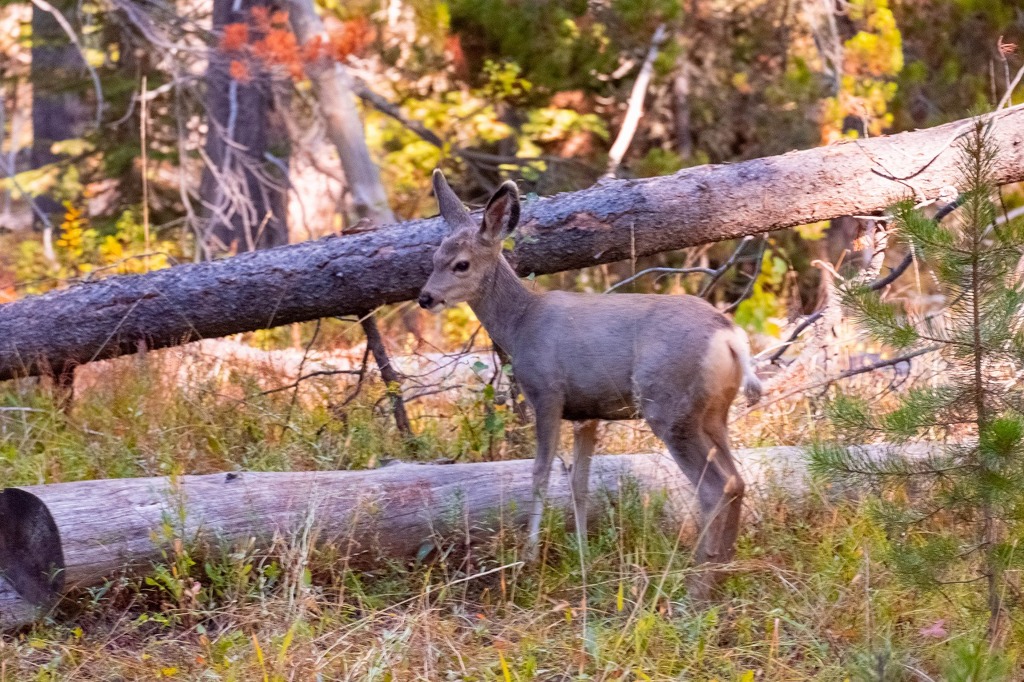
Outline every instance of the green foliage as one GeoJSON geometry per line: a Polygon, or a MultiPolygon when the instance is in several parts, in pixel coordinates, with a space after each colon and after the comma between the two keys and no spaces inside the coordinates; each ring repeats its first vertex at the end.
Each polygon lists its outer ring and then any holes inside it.
{"type": "Polygon", "coordinates": [[[841,298],[844,305],[849,309],[856,311],[857,319],[866,333],[874,340],[888,343],[896,348],[903,349],[909,348],[919,341],[919,333],[915,326],[905,313],[901,303],[884,300],[868,287],[868,283],[852,282],[841,289],[841,298]]]}
{"type": "Polygon", "coordinates": [[[944,662],[942,679],[948,682],[1000,682],[1012,680],[1014,667],[1012,659],[999,651],[993,651],[989,644],[980,640],[961,640],[954,643],[944,662]]]}
{"type": "Polygon", "coordinates": [[[18,278],[27,284],[26,293],[40,293],[54,287],[64,280],[86,276],[99,277],[117,274],[134,274],[168,267],[181,255],[179,243],[155,237],[150,244],[146,243],[145,229],[132,210],[124,210],[114,225],[111,233],[105,234],[93,227],[83,211],[70,202],[65,202],[64,220],[60,225],[59,237],[54,241],[54,261],[47,261],[41,242],[33,240],[21,241],[15,266],[18,278]]]}
{"type": "MultiPolygon", "coordinates": [[[[946,367],[937,385],[917,387],[900,395],[894,408],[881,412],[867,401],[840,395],[830,404],[829,415],[839,440],[810,448],[812,467],[838,481],[867,483],[879,494],[871,509],[888,532],[893,547],[887,558],[894,570],[918,588],[939,588],[968,576],[987,580],[991,637],[1002,621],[1003,572],[1020,561],[1015,548],[1024,535],[1021,512],[1024,504],[1024,419],[1022,393],[1016,381],[999,379],[1019,371],[1024,360],[1020,343],[1024,289],[1016,269],[1024,244],[1019,220],[998,226],[989,171],[993,154],[985,124],[978,122],[961,146],[960,163],[962,191],[959,221],[938,222],[924,216],[908,201],[895,206],[896,235],[910,243],[932,272],[948,304],[941,318],[926,319],[909,315],[901,305],[857,282],[843,286],[841,300],[871,338],[905,351],[932,345],[941,355],[946,367]],[[898,447],[922,438],[950,441],[928,457],[907,459],[898,447]],[[850,445],[879,441],[894,445],[879,452],[850,445]]],[[[962,650],[957,656],[966,679],[999,679],[1002,663],[990,658],[973,658],[962,650]]]]}
{"type": "Polygon", "coordinates": [[[535,0],[512,4],[498,0],[453,0],[450,5],[453,27],[461,33],[467,42],[481,43],[488,52],[501,55],[521,66],[527,79],[549,88],[590,86],[593,82],[593,71],[604,72],[612,61],[613,51],[606,49],[609,41],[604,23],[583,19],[587,16],[587,2],[578,0],[566,3],[535,0]]]}
{"type": "Polygon", "coordinates": [[[482,86],[481,91],[484,96],[494,101],[515,100],[525,97],[532,90],[533,84],[520,76],[522,70],[519,65],[512,62],[498,62],[488,59],[483,65],[483,76],[485,80],[482,86]]]}
{"type": "MultiPolygon", "coordinates": [[[[575,133],[592,133],[601,139],[607,140],[609,136],[607,125],[601,118],[594,114],[583,114],[571,109],[551,107],[544,107],[529,111],[528,120],[522,125],[522,132],[537,145],[543,145],[562,140],[575,133]]],[[[528,154],[530,150],[525,150],[524,155],[528,154]]]]}
{"type": "Polygon", "coordinates": [[[764,254],[760,275],[753,285],[750,295],[737,307],[734,319],[736,323],[751,331],[778,336],[780,332],[779,321],[785,317],[785,304],[781,296],[776,293],[783,283],[789,267],[785,260],[767,250],[764,254]]]}
{"type": "Polygon", "coordinates": [[[822,130],[825,142],[848,136],[857,137],[859,127],[865,135],[879,135],[892,124],[893,116],[889,108],[897,93],[897,84],[892,79],[898,76],[903,68],[903,53],[902,36],[887,0],[856,0],[849,4],[848,17],[858,29],[857,33],[843,44],[843,71],[837,94],[825,102],[822,130]],[[850,127],[846,124],[848,116],[859,120],[859,126],[850,127]]]}

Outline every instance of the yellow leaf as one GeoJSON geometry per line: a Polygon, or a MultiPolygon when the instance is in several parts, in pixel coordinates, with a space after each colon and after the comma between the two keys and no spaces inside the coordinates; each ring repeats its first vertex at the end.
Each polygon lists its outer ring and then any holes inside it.
{"type": "Polygon", "coordinates": [[[173,667],[165,667],[161,669],[161,675],[165,677],[171,677],[175,676],[178,672],[178,668],[171,666],[173,667]]]}
{"type": "Polygon", "coordinates": [[[500,665],[502,670],[503,676],[505,682],[512,682],[512,677],[509,669],[505,659],[501,651],[498,652],[500,665]]]}
{"type": "Polygon", "coordinates": [[[298,621],[294,621],[289,628],[282,642],[280,650],[278,654],[276,664],[278,669],[281,669],[284,665],[287,652],[293,640],[298,621]]]}
{"type": "Polygon", "coordinates": [[[257,659],[263,671],[263,676],[262,678],[264,682],[269,682],[269,680],[265,665],[265,661],[263,651],[255,634],[252,635],[252,640],[257,659]]]}
{"type": "Polygon", "coordinates": [[[618,589],[616,603],[617,611],[621,612],[624,608],[624,583],[620,581],[618,589]]]}

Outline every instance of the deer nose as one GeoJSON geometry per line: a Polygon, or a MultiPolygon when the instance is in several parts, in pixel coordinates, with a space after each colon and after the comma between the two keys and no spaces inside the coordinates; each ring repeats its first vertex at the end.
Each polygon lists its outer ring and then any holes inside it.
{"type": "Polygon", "coordinates": [[[435,304],[434,297],[429,293],[423,290],[418,298],[418,304],[423,308],[428,310],[432,308],[435,304]]]}

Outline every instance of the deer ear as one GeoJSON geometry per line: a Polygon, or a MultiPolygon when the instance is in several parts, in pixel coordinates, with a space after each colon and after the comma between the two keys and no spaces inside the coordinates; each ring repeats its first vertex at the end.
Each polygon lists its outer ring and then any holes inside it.
{"type": "Polygon", "coordinates": [[[438,205],[440,214],[448,224],[451,230],[473,224],[471,217],[461,201],[448,184],[440,168],[433,170],[432,181],[434,192],[438,205]]]}
{"type": "Polygon", "coordinates": [[[518,224],[520,216],[519,194],[516,184],[511,181],[505,181],[491,197],[484,211],[482,224],[480,230],[481,239],[488,243],[499,242],[510,234],[518,224]]]}

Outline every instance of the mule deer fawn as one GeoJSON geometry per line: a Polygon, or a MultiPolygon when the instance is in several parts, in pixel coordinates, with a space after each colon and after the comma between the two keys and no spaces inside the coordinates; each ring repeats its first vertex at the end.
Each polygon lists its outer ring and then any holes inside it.
{"type": "Polygon", "coordinates": [[[433,271],[418,297],[419,306],[434,312],[463,301],[468,303],[495,343],[511,357],[514,374],[535,414],[537,450],[533,471],[534,487],[526,550],[527,560],[536,559],[542,514],[552,458],[557,449],[560,423],[562,419],[574,422],[574,457],[569,476],[576,527],[582,541],[586,536],[586,502],[590,459],[595,443],[597,420],[645,419],[656,436],[664,442],[680,468],[697,489],[702,529],[696,553],[697,563],[731,561],[738,532],[744,485],[730,453],[727,431],[728,410],[741,387],[751,404],[760,398],[761,384],[752,370],[747,335],[708,302],[691,295],[590,294],[529,291],[502,255],[502,242],[516,227],[520,213],[517,185],[507,181],[489,198],[479,227],[438,170],[434,170],[433,185],[440,212],[450,229],[433,256],[433,271]]]}

